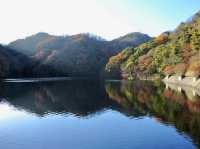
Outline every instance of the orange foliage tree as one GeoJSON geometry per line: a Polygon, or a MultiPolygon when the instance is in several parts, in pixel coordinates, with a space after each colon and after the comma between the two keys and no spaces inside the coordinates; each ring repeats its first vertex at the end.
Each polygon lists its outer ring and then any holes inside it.
{"type": "Polygon", "coordinates": [[[185,75],[191,77],[199,77],[200,75],[200,60],[198,61],[192,62],[189,66],[185,75]]]}
{"type": "Polygon", "coordinates": [[[174,68],[172,67],[174,66],[168,65],[164,67],[162,71],[166,76],[172,75],[174,72],[174,68]]]}
{"type": "Polygon", "coordinates": [[[156,43],[160,44],[165,42],[169,40],[169,33],[162,33],[162,34],[157,37],[156,36],[155,42],[156,40],[156,43]]]}
{"type": "Polygon", "coordinates": [[[139,62],[139,66],[142,68],[146,68],[149,67],[149,66],[152,62],[152,58],[146,55],[142,55],[144,56],[140,56],[138,62],[139,62]]]}
{"type": "Polygon", "coordinates": [[[177,64],[174,68],[174,70],[175,74],[181,76],[185,74],[187,68],[187,64],[183,63],[181,63],[177,64]]]}
{"type": "Polygon", "coordinates": [[[120,53],[116,55],[116,57],[119,61],[123,59],[123,55],[124,54],[120,53]]]}

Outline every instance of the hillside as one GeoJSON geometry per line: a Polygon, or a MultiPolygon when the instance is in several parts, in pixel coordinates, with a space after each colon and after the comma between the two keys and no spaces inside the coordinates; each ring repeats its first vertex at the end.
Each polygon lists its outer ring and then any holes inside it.
{"type": "Polygon", "coordinates": [[[31,69],[32,65],[33,62],[26,56],[7,47],[0,45],[0,78],[5,77],[24,77],[28,75],[29,75],[29,70],[27,69],[31,69]]]}
{"type": "Polygon", "coordinates": [[[115,77],[123,77],[128,78],[141,77],[145,77],[152,76],[156,74],[161,75],[169,75],[176,74],[174,75],[194,76],[198,77],[200,74],[200,12],[198,12],[188,21],[180,24],[174,31],[170,32],[165,32],[150,41],[143,44],[135,48],[127,48],[115,56],[111,57],[108,62],[105,69],[108,76],[115,77]]]}
{"type": "Polygon", "coordinates": [[[57,75],[61,74],[62,75],[81,76],[79,75],[94,76],[98,75],[103,69],[108,60],[109,57],[112,56],[120,51],[124,48],[128,46],[136,46],[151,39],[149,36],[141,33],[133,33],[119,38],[111,41],[107,41],[99,37],[88,34],[79,34],[71,36],[56,36],[50,35],[46,33],[39,33],[23,39],[20,39],[10,43],[9,47],[14,49],[32,58],[33,60],[38,62],[38,65],[34,67],[33,71],[36,73],[42,71],[44,66],[50,67],[53,71],[53,72],[46,70],[48,72],[57,75]]]}
{"type": "Polygon", "coordinates": [[[126,35],[125,35],[113,40],[108,42],[107,50],[112,49],[112,54],[110,55],[115,55],[120,52],[121,52],[121,50],[127,47],[131,47],[129,46],[135,47],[150,40],[151,39],[152,39],[151,37],[146,34],[145,34],[138,32],[132,32],[134,33],[130,33],[126,35]]]}

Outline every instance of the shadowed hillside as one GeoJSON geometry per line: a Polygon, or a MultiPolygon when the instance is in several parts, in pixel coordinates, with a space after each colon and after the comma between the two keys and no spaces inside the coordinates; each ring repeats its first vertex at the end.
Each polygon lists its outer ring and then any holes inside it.
{"type": "Polygon", "coordinates": [[[9,48],[4,46],[0,45],[0,78],[5,77],[14,77],[12,76],[19,77],[24,77],[29,75],[29,69],[31,70],[33,62],[27,56],[9,48]]]}

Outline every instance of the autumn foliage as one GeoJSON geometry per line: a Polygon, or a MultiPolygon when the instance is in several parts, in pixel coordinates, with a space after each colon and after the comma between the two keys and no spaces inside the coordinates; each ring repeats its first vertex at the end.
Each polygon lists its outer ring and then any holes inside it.
{"type": "Polygon", "coordinates": [[[174,68],[172,66],[168,65],[169,66],[164,67],[163,72],[165,75],[172,75],[174,72],[174,68]]]}
{"type": "Polygon", "coordinates": [[[186,76],[190,76],[199,77],[200,75],[200,61],[196,61],[192,63],[191,63],[188,68],[186,74],[186,76]]]}
{"type": "Polygon", "coordinates": [[[174,68],[174,71],[176,75],[184,75],[186,71],[187,67],[187,64],[183,63],[181,63],[177,64],[174,68]]]}
{"type": "Polygon", "coordinates": [[[149,66],[152,62],[152,58],[146,55],[142,55],[144,56],[140,56],[139,59],[139,65],[141,69],[149,67],[149,66]]]}
{"type": "Polygon", "coordinates": [[[156,43],[161,44],[162,43],[166,43],[164,42],[168,41],[169,37],[169,33],[165,32],[167,33],[162,33],[162,34],[155,38],[156,43]]]}

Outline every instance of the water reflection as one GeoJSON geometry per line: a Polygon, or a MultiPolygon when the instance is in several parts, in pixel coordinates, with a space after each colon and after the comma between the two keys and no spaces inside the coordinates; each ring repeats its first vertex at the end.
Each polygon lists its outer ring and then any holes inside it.
{"type": "Polygon", "coordinates": [[[162,84],[158,83],[136,82],[135,83],[129,82],[116,83],[112,82],[108,82],[106,85],[106,90],[110,97],[112,99],[121,105],[126,109],[130,109],[132,112],[129,113],[139,113],[145,115],[149,115],[155,117],[155,119],[162,123],[170,125],[175,126],[175,127],[179,133],[184,133],[190,136],[194,141],[200,149],[200,98],[198,95],[199,92],[193,89],[186,88],[181,88],[172,84],[167,84],[166,87],[162,84]]]}
{"type": "Polygon", "coordinates": [[[22,109],[36,114],[40,116],[44,116],[46,114],[55,113],[60,114],[64,114],[69,113],[78,116],[82,117],[91,115],[104,110],[111,106],[115,106],[115,102],[111,100],[108,100],[108,98],[103,87],[99,82],[86,80],[85,81],[71,80],[72,81],[41,83],[26,83],[4,84],[3,88],[0,94],[2,98],[7,100],[11,105],[13,105],[19,109],[22,109]]]}
{"type": "Polygon", "coordinates": [[[97,81],[92,81],[86,80],[82,81],[78,80],[69,80],[67,81],[63,81],[44,83],[2,83],[0,87],[0,97],[2,100],[1,104],[7,103],[6,106],[11,106],[19,110],[24,110],[29,113],[33,113],[40,117],[44,117],[50,114],[59,114],[63,115],[72,114],[77,117],[86,118],[95,116],[107,110],[117,111],[130,118],[137,118],[150,117],[155,118],[158,123],[172,126],[176,128],[177,132],[183,135],[189,136],[199,149],[200,147],[200,95],[198,90],[177,86],[170,84],[165,85],[159,82],[143,82],[113,81],[107,81],[103,84],[97,81]]]}

